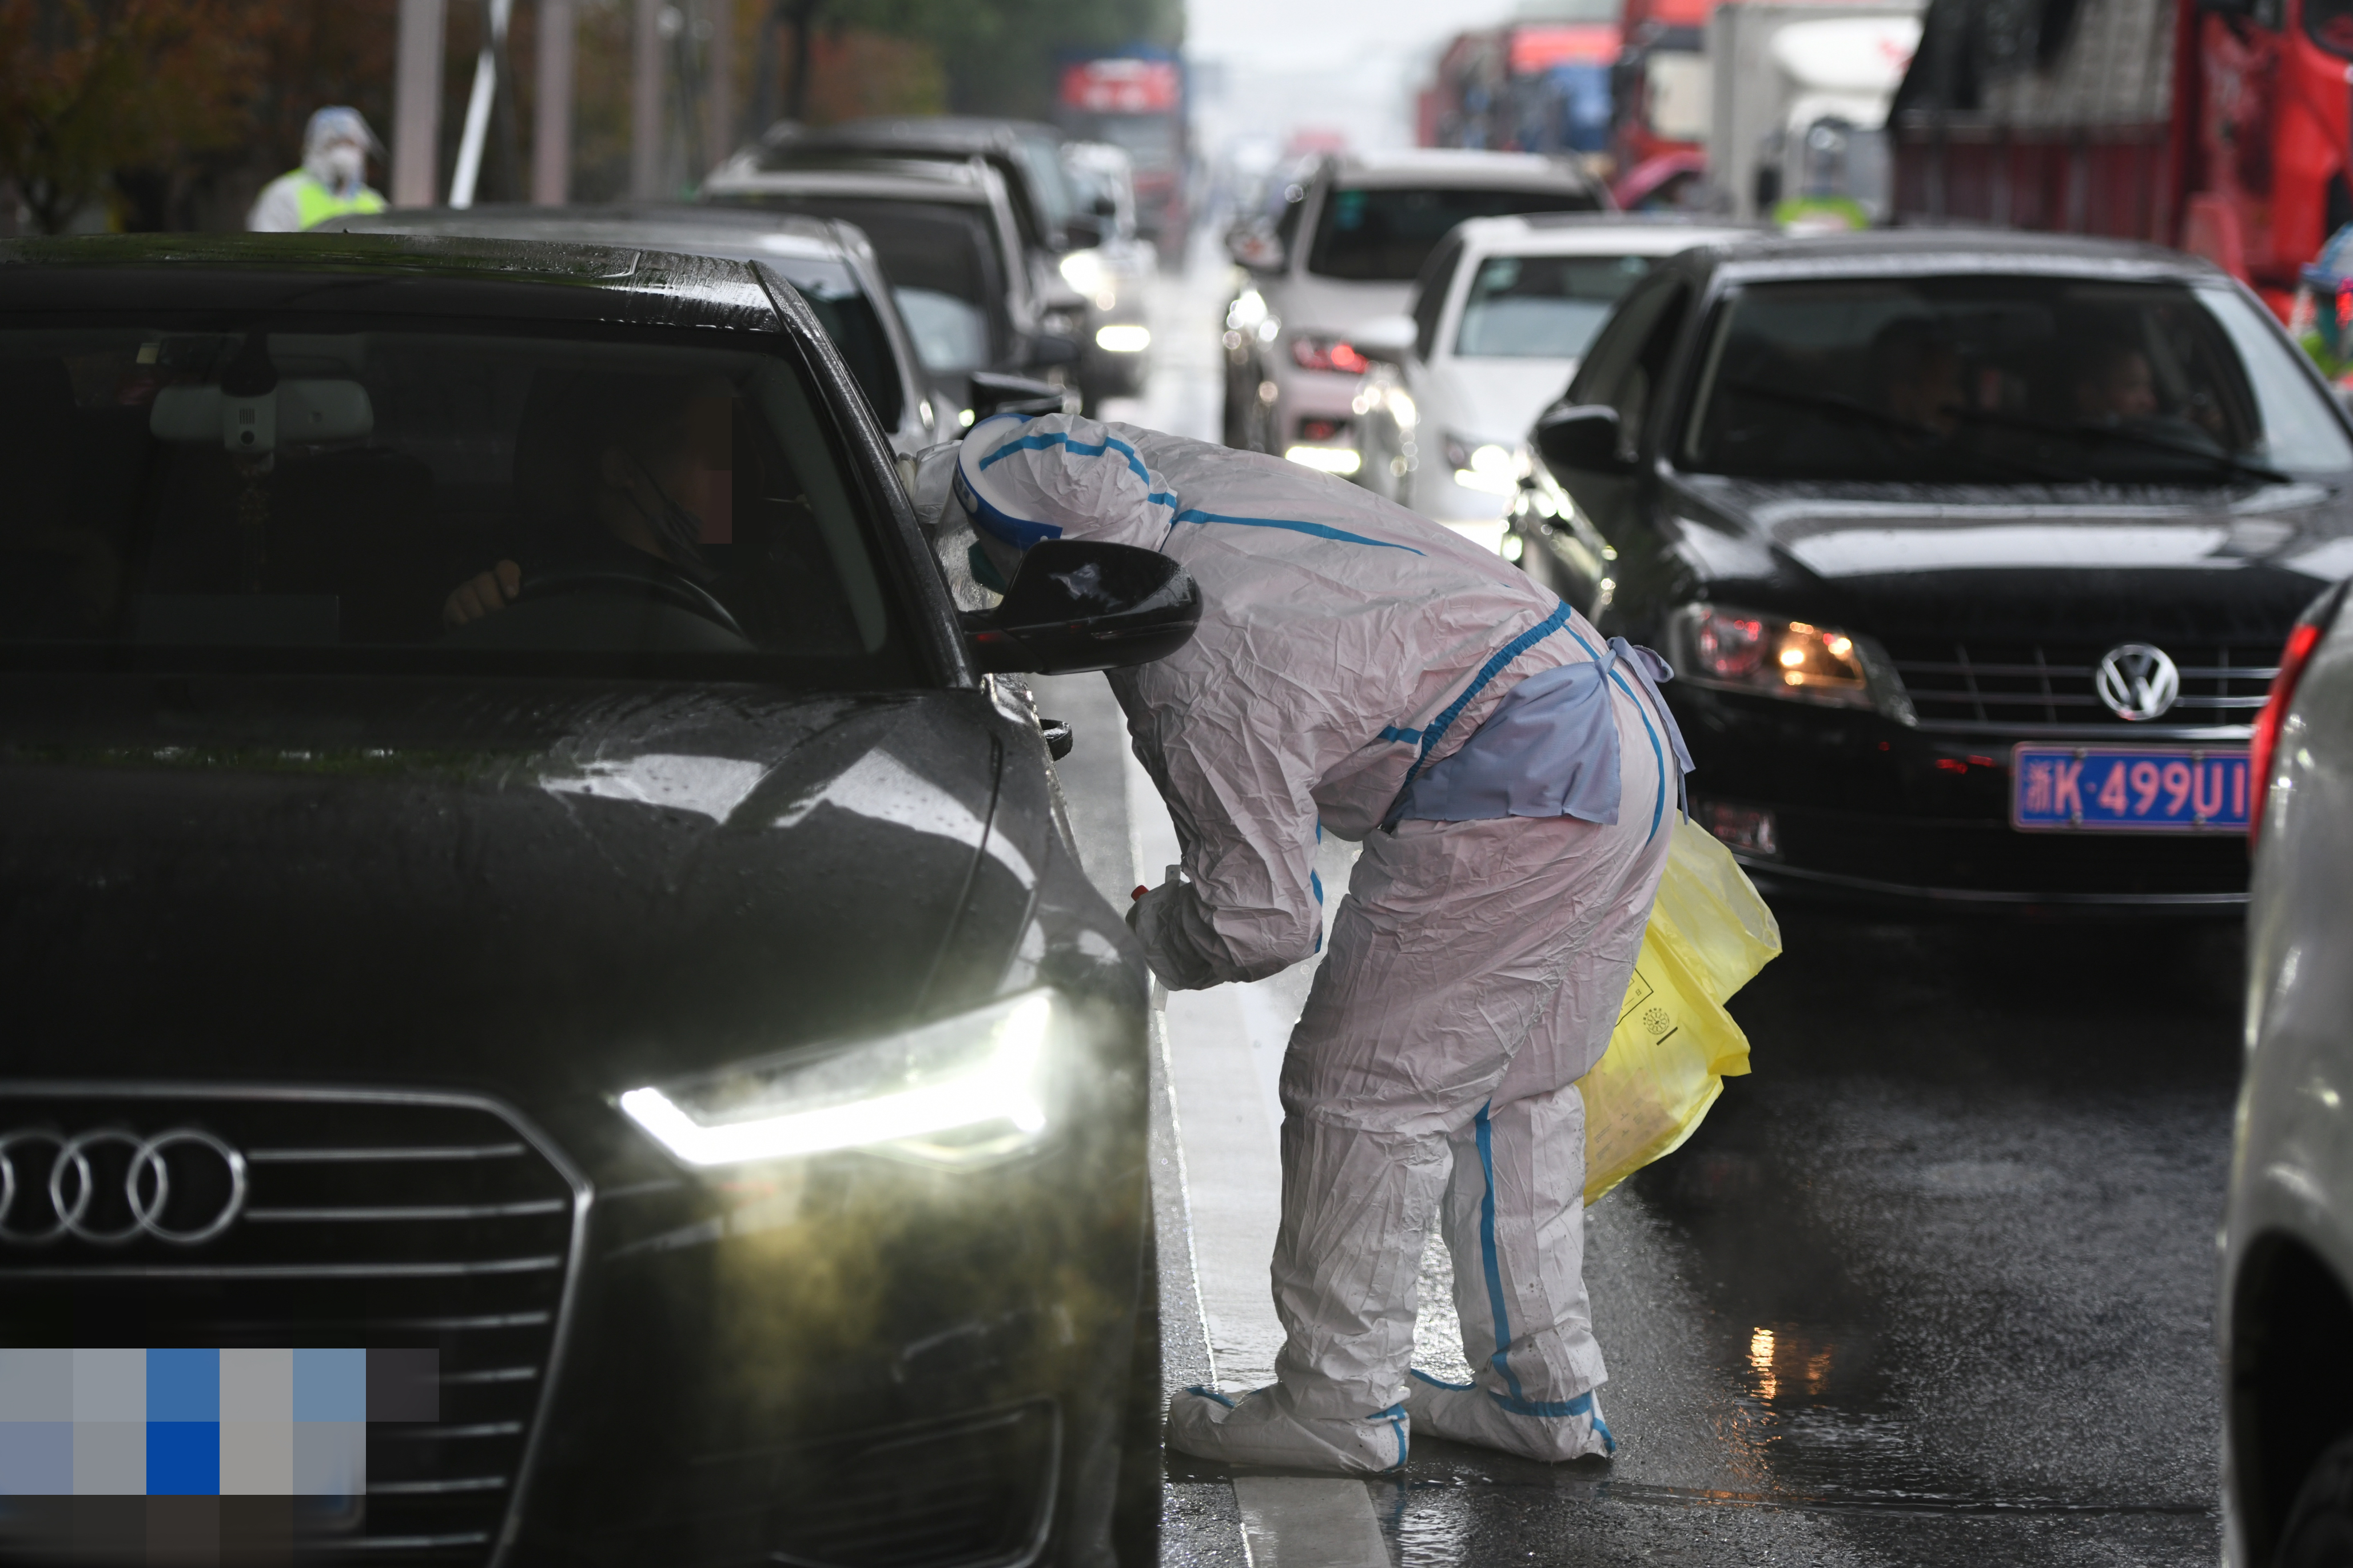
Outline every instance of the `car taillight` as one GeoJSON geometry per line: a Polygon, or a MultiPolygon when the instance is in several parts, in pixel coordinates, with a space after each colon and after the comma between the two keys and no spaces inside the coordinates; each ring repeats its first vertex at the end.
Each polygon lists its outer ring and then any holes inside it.
{"type": "Polygon", "coordinates": [[[2265,702],[2254,723],[2250,748],[2249,776],[2253,797],[2247,833],[2251,852],[2259,833],[2268,796],[2280,728],[2310,657],[2334,617],[2346,589],[2341,583],[2307,608],[2289,634],[2265,702]]]}
{"type": "Polygon", "coordinates": [[[1295,363],[1302,369],[1360,375],[1369,369],[1369,361],[1344,340],[1310,333],[1302,333],[1292,338],[1291,352],[1295,363]]]}

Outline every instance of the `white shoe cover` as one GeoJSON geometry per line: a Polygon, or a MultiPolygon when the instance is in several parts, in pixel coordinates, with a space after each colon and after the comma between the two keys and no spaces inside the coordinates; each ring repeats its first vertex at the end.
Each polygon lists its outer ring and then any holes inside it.
{"type": "Polygon", "coordinates": [[[1516,1414],[1507,1408],[1498,1396],[1479,1385],[1444,1383],[1415,1369],[1409,1375],[1404,1405],[1417,1428],[1426,1435],[1513,1454],[1546,1463],[1614,1455],[1615,1442],[1602,1416],[1596,1392],[1589,1391],[1564,1404],[1565,1414],[1556,1416],[1516,1414]]]}
{"type": "Polygon", "coordinates": [[[1166,1437],[1168,1447],[1192,1456],[1229,1463],[1348,1473],[1376,1473],[1401,1467],[1409,1453],[1409,1429],[1404,1406],[1398,1405],[1356,1419],[1305,1417],[1293,1414],[1280,1384],[1257,1389],[1238,1401],[1198,1384],[1171,1397],[1166,1437]]]}

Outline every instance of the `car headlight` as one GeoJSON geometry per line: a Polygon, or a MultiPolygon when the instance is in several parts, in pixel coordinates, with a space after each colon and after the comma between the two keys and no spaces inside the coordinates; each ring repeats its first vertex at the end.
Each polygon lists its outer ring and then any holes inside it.
{"type": "Polygon", "coordinates": [[[1103,289],[1108,274],[1100,253],[1092,248],[1071,251],[1060,259],[1059,270],[1065,280],[1075,292],[1092,297],[1103,289]]]}
{"type": "Polygon", "coordinates": [[[1875,709],[1907,725],[1915,721],[1912,705],[1886,656],[1867,637],[1765,612],[1704,603],[1683,605],[1671,623],[1672,659],[1679,678],[1700,687],[1783,698],[1831,706],[1875,709]]]}
{"type": "Polygon", "coordinates": [[[1511,495],[1518,487],[1517,465],[1513,450],[1497,443],[1480,443],[1450,433],[1443,437],[1443,453],[1456,483],[1467,489],[1499,495],[1511,495]]]}
{"type": "Polygon", "coordinates": [[[630,1089],[617,1098],[620,1110],[679,1160],[692,1166],[715,1167],[862,1149],[948,1165],[977,1164],[1019,1152],[1042,1139],[1050,1121],[1048,1072],[1053,1040],[1071,1027],[1069,1006],[1051,992],[1039,989],[910,1030],[818,1053],[797,1052],[747,1062],[696,1079],[630,1089]]]}

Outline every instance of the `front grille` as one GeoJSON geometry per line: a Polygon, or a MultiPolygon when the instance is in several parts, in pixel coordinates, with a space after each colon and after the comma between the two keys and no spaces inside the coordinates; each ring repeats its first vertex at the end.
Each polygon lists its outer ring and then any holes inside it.
{"type": "Polygon", "coordinates": [[[642,1538],[641,1557],[712,1568],[1014,1568],[1034,1562],[1043,1547],[1055,1507],[1061,1451],[1060,1410],[1051,1400],[1042,1400],[860,1434],[812,1446],[733,1455],[702,1463],[691,1483],[687,1515],[664,1521],[642,1538]]]}
{"type": "MultiPolygon", "coordinates": [[[[475,1564],[491,1561],[516,1498],[558,1346],[587,1188],[553,1150],[507,1111],[472,1097],[321,1090],[115,1089],[92,1086],[0,1085],[0,1135],[31,1135],[4,1148],[13,1166],[54,1162],[58,1137],[106,1131],[90,1149],[94,1192],[80,1228],[40,1241],[59,1219],[40,1171],[18,1173],[0,1243],[0,1344],[26,1347],[360,1348],[436,1352],[438,1374],[437,1419],[367,1425],[365,1499],[337,1515],[311,1514],[297,1553],[387,1563],[475,1564]],[[122,1172],[139,1141],[185,1130],[242,1153],[247,1183],[241,1204],[228,1201],[216,1162],[201,1159],[153,1219],[167,1237],[142,1229],[121,1194],[122,1172]],[[213,1221],[234,1213],[216,1236],[201,1235],[213,1221]]],[[[0,1541],[0,1552],[19,1561],[47,1554],[0,1541]]]]}
{"type": "Polygon", "coordinates": [[[2127,731],[2150,728],[2212,728],[2250,725],[2264,701],[2275,670],[2276,647],[2207,644],[2166,646],[2180,675],[2181,692],[2172,708],[2155,721],[2127,721],[2119,717],[2099,698],[2094,684],[2096,666],[2113,645],[1913,639],[1889,641],[1889,653],[1923,726],[1992,732],[2099,728],[2127,731]]]}

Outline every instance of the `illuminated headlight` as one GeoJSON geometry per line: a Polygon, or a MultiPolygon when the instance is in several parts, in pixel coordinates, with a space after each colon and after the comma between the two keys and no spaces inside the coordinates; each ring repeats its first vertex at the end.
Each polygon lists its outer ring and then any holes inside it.
{"type": "Polygon", "coordinates": [[[1343,476],[1355,475],[1361,466],[1361,455],[1356,449],[1303,445],[1287,447],[1284,455],[1287,460],[1326,473],[1343,476]]]}
{"type": "Polygon", "coordinates": [[[862,1149],[949,1165],[980,1163],[1019,1152],[1042,1138],[1050,1121],[1047,1077],[1050,1045],[1070,1025],[1067,1004],[1043,990],[1026,993],[948,1019],[818,1054],[797,1053],[745,1063],[694,1080],[630,1089],[617,1099],[621,1111],[683,1163],[716,1167],[862,1149]]]}
{"type": "Polygon", "coordinates": [[[1685,605],[1671,621],[1671,658],[1679,677],[1697,686],[1796,700],[1818,704],[1877,710],[1907,725],[1915,721],[1912,704],[1889,660],[1870,638],[1772,614],[1708,604],[1685,605]]]}
{"type": "Polygon", "coordinates": [[[1061,276],[1074,291],[1086,296],[1094,296],[1105,287],[1107,273],[1100,253],[1092,249],[1082,249],[1071,252],[1060,258],[1059,268],[1061,276]]]}
{"type": "Polygon", "coordinates": [[[1107,352],[1126,353],[1142,353],[1150,346],[1151,331],[1145,325],[1129,323],[1111,323],[1099,328],[1095,334],[1095,342],[1098,347],[1107,352]]]}
{"type": "Polygon", "coordinates": [[[1490,494],[1509,496],[1519,487],[1514,456],[1510,449],[1494,443],[1473,443],[1450,434],[1443,440],[1444,454],[1458,486],[1490,494]]]}

